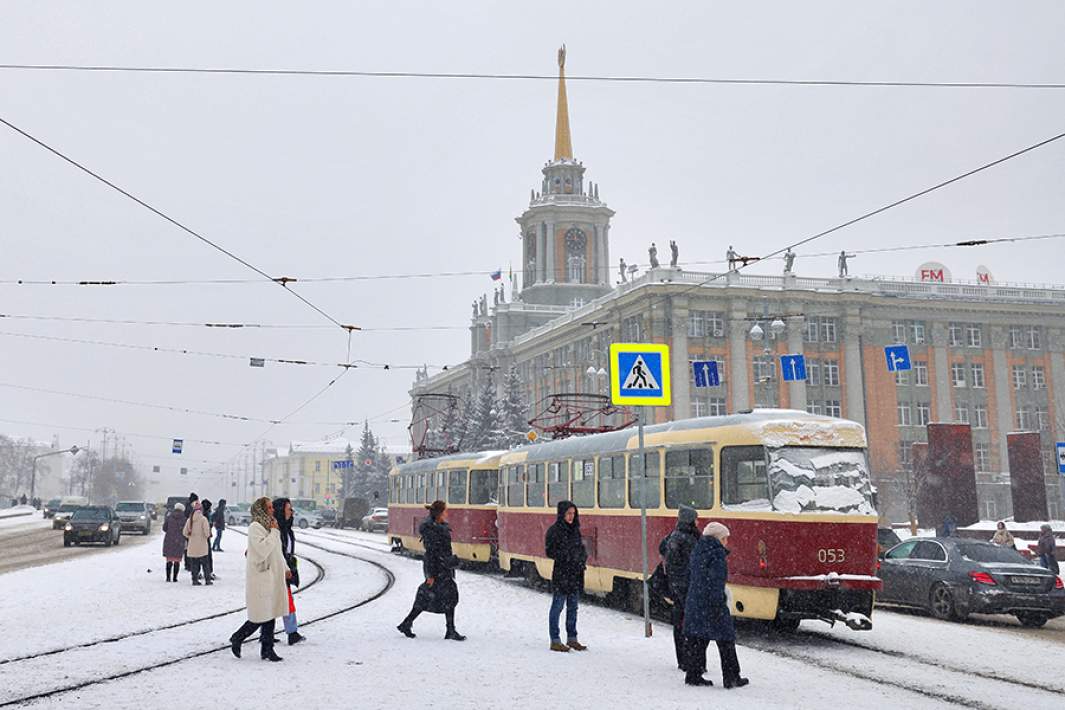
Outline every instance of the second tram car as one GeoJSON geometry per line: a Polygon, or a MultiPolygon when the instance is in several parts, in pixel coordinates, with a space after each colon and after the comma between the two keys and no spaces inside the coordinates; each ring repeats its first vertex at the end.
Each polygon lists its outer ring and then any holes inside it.
{"type": "Polygon", "coordinates": [[[497,457],[499,469],[498,553],[501,569],[549,579],[553,562],[544,556],[544,535],[556,518],[557,503],[569,499],[581,509],[581,531],[589,555],[586,582],[588,592],[619,595],[633,603],[639,599],[642,562],[640,531],[641,501],[647,507],[649,567],[659,562],[658,544],[675,526],[677,508],[686,504],[698,510],[700,527],[711,519],[730,527],[729,584],[735,616],[775,621],[779,626],[794,628],[804,618],[840,621],[858,630],[870,629],[874,595],[882,586],[877,576],[877,519],[867,461],[865,429],[855,422],[787,410],[756,410],[750,413],[684,420],[646,427],[643,474],[637,463],[637,433],[631,429],[520,447],[497,457]]]}
{"type": "Polygon", "coordinates": [[[499,459],[503,452],[459,453],[458,454],[398,465],[391,470],[389,478],[389,517],[388,536],[394,545],[419,553],[424,552],[418,529],[427,514],[425,506],[440,498],[448,503],[450,525],[452,529],[454,554],[467,562],[489,563],[495,559],[497,542],[496,513],[499,459]]]}

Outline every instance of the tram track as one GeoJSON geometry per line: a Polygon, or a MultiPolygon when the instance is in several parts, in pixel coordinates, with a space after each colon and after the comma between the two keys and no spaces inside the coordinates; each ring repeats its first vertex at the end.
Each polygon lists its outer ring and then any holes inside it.
{"type": "MultiPolygon", "coordinates": [[[[90,679],[0,702],[0,708],[26,705],[30,703],[137,675],[231,649],[228,644],[194,651],[161,661],[90,679]]],[[[305,542],[303,544],[330,554],[355,560],[371,566],[383,573],[384,584],[366,597],[346,606],[310,619],[301,619],[300,626],[310,626],[358,609],[379,599],[391,590],[395,582],[395,576],[388,567],[376,561],[352,554],[305,542]]],[[[184,623],[127,635],[122,638],[150,633],[177,626],[185,626],[245,610],[241,608],[184,623]]],[[[56,655],[87,646],[79,645],[40,655],[56,655]]],[[[250,644],[257,642],[260,636],[254,636],[243,643],[250,644]]],[[[101,640],[88,645],[95,645],[109,641],[101,640]]],[[[321,574],[324,579],[324,567],[321,574]]],[[[321,565],[316,561],[311,564],[321,565]]]]}

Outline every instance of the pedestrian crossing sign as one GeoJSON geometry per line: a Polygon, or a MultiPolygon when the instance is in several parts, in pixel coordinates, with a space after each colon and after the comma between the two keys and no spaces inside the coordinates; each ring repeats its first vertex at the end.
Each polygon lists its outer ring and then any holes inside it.
{"type": "Polygon", "coordinates": [[[615,343],[610,345],[611,381],[611,400],[614,405],[637,406],[667,406],[671,404],[669,345],[660,344],[633,343],[615,343]]]}

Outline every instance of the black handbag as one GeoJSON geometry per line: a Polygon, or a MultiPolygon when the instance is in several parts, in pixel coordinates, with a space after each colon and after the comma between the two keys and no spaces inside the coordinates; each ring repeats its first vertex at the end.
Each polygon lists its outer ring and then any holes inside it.
{"type": "Polygon", "coordinates": [[[648,580],[648,586],[651,593],[656,596],[672,603],[670,584],[663,565],[661,561],[657,566],[648,580]]]}

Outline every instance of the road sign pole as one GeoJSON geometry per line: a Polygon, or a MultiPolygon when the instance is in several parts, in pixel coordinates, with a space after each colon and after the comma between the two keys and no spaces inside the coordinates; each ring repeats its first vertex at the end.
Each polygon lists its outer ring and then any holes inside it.
{"type": "Polygon", "coordinates": [[[638,439],[638,450],[637,455],[641,480],[641,539],[642,561],[642,588],[643,614],[645,630],[645,637],[651,637],[652,631],[649,614],[648,565],[646,489],[647,484],[646,471],[646,464],[644,456],[644,415],[642,407],[637,407],[638,439]]]}

